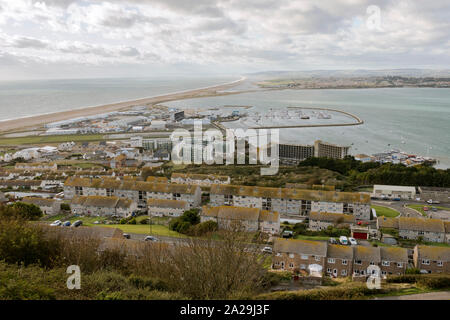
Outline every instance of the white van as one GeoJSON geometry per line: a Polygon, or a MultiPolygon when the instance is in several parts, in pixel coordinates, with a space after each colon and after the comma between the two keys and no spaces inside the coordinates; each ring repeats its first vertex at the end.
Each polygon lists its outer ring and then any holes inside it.
{"type": "Polygon", "coordinates": [[[346,236],[340,236],[339,238],[339,242],[343,245],[348,245],[348,240],[346,236]]]}

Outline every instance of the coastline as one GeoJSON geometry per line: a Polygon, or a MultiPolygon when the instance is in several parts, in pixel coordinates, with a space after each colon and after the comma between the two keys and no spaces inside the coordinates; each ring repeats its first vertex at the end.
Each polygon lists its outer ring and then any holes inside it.
{"type": "Polygon", "coordinates": [[[4,133],[10,131],[20,129],[28,129],[48,123],[65,120],[73,118],[93,115],[126,109],[139,105],[151,105],[169,101],[187,99],[214,96],[236,94],[240,92],[219,92],[235,86],[244,81],[247,77],[241,77],[240,79],[230,82],[210,86],[206,87],[180,91],[149,97],[97,106],[85,107],[73,110],[50,113],[43,114],[32,116],[0,121],[0,132],[4,133]]]}

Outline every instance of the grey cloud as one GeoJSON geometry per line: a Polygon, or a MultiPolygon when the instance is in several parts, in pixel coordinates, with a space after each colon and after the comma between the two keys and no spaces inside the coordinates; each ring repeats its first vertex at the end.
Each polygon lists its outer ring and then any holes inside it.
{"type": "Polygon", "coordinates": [[[10,46],[18,48],[28,48],[41,49],[46,48],[48,47],[48,43],[44,41],[38,39],[26,37],[15,38],[11,43],[10,46]]]}

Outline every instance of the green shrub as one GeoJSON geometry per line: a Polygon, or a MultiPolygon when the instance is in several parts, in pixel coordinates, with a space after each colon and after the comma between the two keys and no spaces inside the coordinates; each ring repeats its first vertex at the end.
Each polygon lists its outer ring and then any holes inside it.
{"type": "Polygon", "coordinates": [[[22,202],[16,202],[14,203],[9,205],[15,212],[15,216],[27,220],[37,220],[44,215],[42,211],[39,207],[33,204],[30,204],[22,202]]]}
{"type": "Polygon", "coordinates": [[[205,221],[205,222],[197,224],[198,225],[191,226],[188,232],[189,235],[198,236],[202,236],[212,232],[214,232],[218,230],[218,226],[217,222],[213,221],[205,221]]]}
{"type": "Polygon", "coordinates": [[[71,209],[70,205],[66,203],[61,203],[60,208],[60,210],[65,211],[70,211],[71,209]]]}
{"type": "Polygon", "coordinates": [[[136,225],[136,223],[137,223],[135,218],[130,219],[127,223],[128,224],[136,225]]]}

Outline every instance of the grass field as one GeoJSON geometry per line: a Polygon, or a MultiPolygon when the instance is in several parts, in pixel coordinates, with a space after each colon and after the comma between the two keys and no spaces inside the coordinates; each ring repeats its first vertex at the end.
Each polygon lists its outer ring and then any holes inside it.
{"type": "Polygon", "coordinates": [[[56,220],[60,220],[63,222],[68,220],[72,222],[79,220],[83,221],[83,226],[91,226],[108,227],[121,229],[125,233],[145,234],[149,235],[150,234],[158,236],[164,236],[184,238],[186,236],[177,232],[170,230],[167,226],[163,225],[147,225],[141,224],[138,222],[149,217],[145,216],[140,216],[136,218],[137,222],[137,225],[127,224],[103,224],[106,219],[102,217],[77,217],[71,216],[69,219],[67,215],[61,214],[60,215],[45,217],[41,220],[51,222],[56,220]],[[95,220],[101,222],[101,224],[94,224],[95,220]]]}
{"type": "Polygon", "coordinates": [[[386,207],[382,206],[372,205],[371,207],[375,209],[377,214],[377,216],[384,216],[393,218],[394,217],[398,216],[400,213],[397,211],[393,209],[386,207]]]}
{"type": "Polygon", "coordinates": [[[100,141],[105,139],[104,135],[98,134],[90,134],[88,135],[60,135],[38,136],[30,136],[24,137],[6,138],[0,137],[0,145],[14,145],[35,144],[39,144],[58,143],[70,141],[81,142],[100,141]]]}
{"type": "Polygon", "coordinates": [[[294,238],[296,239],[303,240],[327,240],[331,237],[323,236],[310,236],[302,235],[298,235],[294,238]]]}

